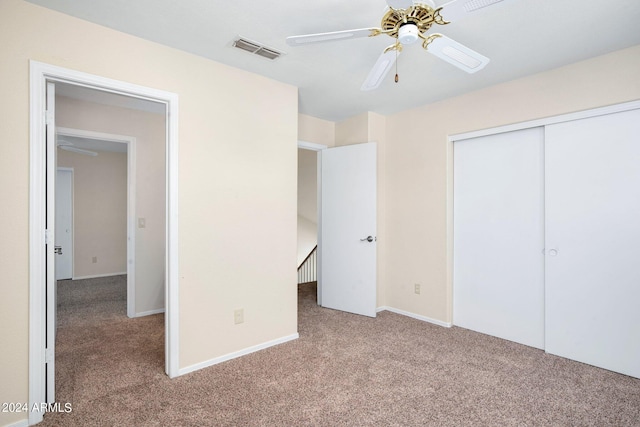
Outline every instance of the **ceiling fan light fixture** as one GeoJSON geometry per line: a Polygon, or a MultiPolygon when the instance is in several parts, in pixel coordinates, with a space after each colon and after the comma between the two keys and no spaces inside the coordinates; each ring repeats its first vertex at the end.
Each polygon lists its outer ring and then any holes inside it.
{"type": "MultiPolygon", "coordinates": [[[[373,37],[385,34],[394,40],[394,44],[385,49],[369,73],[360,89],[366,91],[377,89],[397,59],[397,55],[402,51],[403,46],[414,44],[420,40],[423,48],[431,54],[468,73],[474,73],[484,68],[489,62],[489,58],[439,33],[427,34],[434,24],[442,26],[470,12],[487,7],[504,0],[437,0],[445,3],[437,8],[433,0],[386,0],[387,5],[379,28],[358,29],[292,36],[286,38],[287,45],[294,46],[353,38],[373,37]]],[[[394,81],[398,82],[397,68],[394,81]]]]}
{"type": "Polygon", "coordinates": [[[419,37],[419,32],[418,27],[414,24],[405,24],[400,27],[398,31],[398,40],[401,44],[406,45],[414,44],[418,41],[419,37]]]}

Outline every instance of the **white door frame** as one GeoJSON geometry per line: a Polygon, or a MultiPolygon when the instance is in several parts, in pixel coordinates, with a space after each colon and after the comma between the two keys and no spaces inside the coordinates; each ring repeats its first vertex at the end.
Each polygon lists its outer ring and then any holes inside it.
{"type": "Polygon", "coordinates": [[[127,274],[127,315],[131,318],[136,317],[135,300],[135,282],[136,262],[135,258],[136,226],[136,203],[136,137],[114,134],[62,127],[56,127],[56,134],[58,135],[113,142],[126,144],[127,148],[127,258],[126,272],[127,274]]]}
{"type": "MultiPolygon", "coordinates": [[[[320,248],[321,246],[321,240],[322,220],[320,199],[322,186],[321,171],[321,156],[317,154],[317,222],[317,244],[318,248],[317,253],[316,276],[317,280],[317,304],[322,306],[322,287],[321,266],[322,260],[320,248]]],[[[320,144],[299,140],[298,143],[298,148],[301,149],[318,152],[328,148],[327,145],[320,144]]]]}
{"type": "MultiPolygon", "coordinates": [[[[45,136],[46,82],[61,82],[166,104],[166,205],[165,294],[165,371],[170,378],[179,376],[179,328],[178,297],[179,293],[178,252],[178,94],[106,78],[31,60],[30,65],[30,178],[29,201],[29,409],[45,401],[45,348],[46,326],[45,312],[46,266],[46,180],[47,170],[45,160],[47,146],[45,136]]],[[[29,412],[29,424],[35,424],[43,420],[43,410],[37,410],[29,412]]],[[[52,229],[48,235],[53,240],[52,229]]]]}

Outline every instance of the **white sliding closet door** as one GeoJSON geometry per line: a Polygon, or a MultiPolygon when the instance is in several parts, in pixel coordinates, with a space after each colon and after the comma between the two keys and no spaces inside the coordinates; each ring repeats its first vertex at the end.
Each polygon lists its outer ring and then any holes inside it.
{"type": "Polygon", "coordinates": [[[547,352],[640,378],[640,109],[619,113],[547,126],[546,131],[546,337],[545,347],[547,352]]]}
{"type": "Polygon", "coordinates": [[[544,348],[544,139],[542,127],[522,130],[454,142],[454,272],[453,319],[455,325],[539,348],[544,348]]]}

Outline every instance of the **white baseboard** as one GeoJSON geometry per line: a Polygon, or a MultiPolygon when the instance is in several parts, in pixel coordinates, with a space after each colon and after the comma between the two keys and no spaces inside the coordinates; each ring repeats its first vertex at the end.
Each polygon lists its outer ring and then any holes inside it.
{"type": "Polygon", "coordinates": [[[28,419],[24,419],[19,421],[18,421],[11,424],[8,424],[4,427],[28,427],[29,425],[29,423],[28,419]]]}
{"type": "Polygon", "coordinates": [[[444,322],[440,320],[434,319],[402,310],[387,306],[377,307],[376,312],[387,311],[413,318],[419,320],[430,323],[449,328],[452,326],[452,323],[444,322]]]}
{"type": "Polygon", "coordinates": [[[110,273],[94,275],[80,276],[76,276],[72,277],[72,280],[78,280],[96,278],[109,277],[114,276],[125,275],[128,273],[126,272],[119,272],[115,273],[110,273]]]}
{"type": "Polygon", "coordinates": [[[159,309],[151,310],[143,312],[137,313],[135,315],[136,319],[138,317],[142,317],[152,315],[163,313],[165,313],[165,308],[161,308],[159,309]]]}
{"type": "Polygon", "coordinates": [[[179,376],[183,375],[208,367],[255,352],[299,338],[299,334],[296,333],[291,335],[270,341],[231,353],[180,369],[178,373],[179,376]]]}

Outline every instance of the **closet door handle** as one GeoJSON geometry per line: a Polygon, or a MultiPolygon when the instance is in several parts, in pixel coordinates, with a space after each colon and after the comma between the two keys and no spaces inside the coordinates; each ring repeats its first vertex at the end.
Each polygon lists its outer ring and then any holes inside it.
{"type": "Polygon", "coordinates": [[[548,252],[549,256],[554,257],[556,257],[558,254],[558,250],[556,249],[550,249],[548,252]]]}

